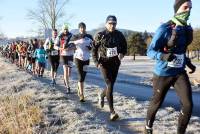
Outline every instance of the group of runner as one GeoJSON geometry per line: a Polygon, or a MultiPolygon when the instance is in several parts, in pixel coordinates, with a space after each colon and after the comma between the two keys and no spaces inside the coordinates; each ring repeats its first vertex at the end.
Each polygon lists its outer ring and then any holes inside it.
{"type": "Polygon", "coordinates": [[[105,80],[107,86],[103,91],[99,93],[99,102],[102,108],[104,105],[104,97],[107,97],[108,102],[110,110],[110,120],[115,121],[119,116],[115,111],[113,105],[113,89],[115,81],[117,77],[119,67],[122,59],[127,51],[127,44],[126,40],[124,36],[120,31],[116,30],[117,19],[114,15],[109,15],[106,20],[105,30],[104,30],[96,34],[95,41],[92,36],[86,32],[86,24],[82,22],[78,24],[79,34],[73,34],[69,32],[69,28],[67,24],[63,25],[59,35],[57,29],[52,29],[52,37],[47,38],[45,41],[35,39],[29,42],[20,41],[14,42],[6,46],[2,52],[6,53],[11,62],[16,64],[19,68],[27,70],[31,72],[39,77],[43,76],[46,60],[47,58],[51,67],[51,85],[56,85],[56,77],[59,65],[62,65],[63,69],[63,82],[66,88],[67,93],[71,92],[70,86],[70,82],[71,70],[73,66],[73,62],[76,66],[78,75],[77,90],[78,95],[81,103],[85,101],[84,92],[84,83],[90,61],[91,54],[97,67],[101,70],[105,80]]]}
{"type": "MultiPolygon", "coordinates": [[[[53,29],[51,38],[46,39],[45,43],[37,43],[37,39],[32,43],[18,42],[12,43],[9,48],[6,46],[3,52],[8,51],[9,54],[3,54],[11,58],[13,62],[17,63],[19,67],[27,67],[24,60],[27,57],[28,64],[32,63],[32,71],[34,72],[33,61],[36,60],[38,66],[43,68],[39,71],[34,71],[42,77],[43,71],[45,64],[45,56],[46,54],[51,65],[51,77],[52,79],[51,84],[56,85],[56,76],[59,64],[63,64],[63,81],[69,94],[71,90],[69,77],[71,76],[71,69],[73,66],[73,61],[76,65],[78,74],[77,91],[81,102],[85,102],[84,95],[84,81],[87,73],[87,69],[90,61],[90,55],[92,55],[93,60],[97,68],[101,70],[106,86],[104,90],[99,93],[99,103],[101,107],[104,107],[104,97],[106,97],[109,105],[110,113],[110,120],[114,121],[119,118],[118,114],[115,111],[113,105],[113,89],[121,62],[124,56],[127,52],[127,43],[125,37],[120,31],[116,30],[117,18],[113,15],[109,15],[106,19],[105,30],[101,31],[96,34],[94,40],[91,35],[86,33],[86,24],[82,22],[78,24],[79,33],[74,35],[69,32],[68,25],[64,24],[61,33],[58,35],[57,29],[53,29]],[[33,56],[31,58],[26,54],[33,56]],[[18,58],[16,58],[16,54],[18,54],[18,58]],[[12,53],[10,55],[10,49],[12,53]],[[15,58],[12,58],[13,54],[15,58]],[[25,47],[25,49],[21,48],[25,47]]],[[[153,79],[153,94],[147,113],[145,130],[145,134],[153,134],[153,129],[152,129],[156,114],[158,110],[161,106],[166,95],[170,87],[174,86],[177,93],[180,98],[181,104],[181,110],[178,122],[177,134],[184,134],[185,132],[191,116],[193,106],[191,85],[187,74],[184,67],[188,66],[191,70],[191,73],[195,72],[196,67],[191,63],[190,59],[186,57],[186,51],[187,47],[192,41],[192,27],[186,23],[189,17],[192,6],[191,0],[175,0],[174,9],[175,13],[172,19],[166,23],[163,23],[156,32],[147,50],[147,56],[156,60],[153,79]]]]}
{"type": "Polygon", "coordinates": [[[12,63],[16,64],[20,69],[23,69],[32,72],[33,74],[37,74],[35,73],[38,72],[38,64],[36,69],[36,49],[39,48],[39,44],[43,44],[42,40],[38,41],[37,39],[32,39],[29,41],[15,41],[2,47],[2,51],[1,52],[4,57],[8,58],[11,62],[12,63]]]}

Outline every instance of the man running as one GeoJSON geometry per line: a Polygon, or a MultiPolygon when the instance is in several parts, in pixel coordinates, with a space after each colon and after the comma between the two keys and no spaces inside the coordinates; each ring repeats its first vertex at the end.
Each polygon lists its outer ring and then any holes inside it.
{"type": "Polygon", "coordinates": [[[61,61],[63,65],[64,77],[64,83],[67,89],[67,92],[70,93],[70,85],[69,78],[71,74],[71,69],[73,65],[73,58],[75,46],[74,48],[72,44],[69,44],[69,41],[72,36],[73,35],[69,32],[68,27],[68,25],[66,24],[64,24],[62,28],[62,32],[57,38],[54,48],[58,50],[60,50],[60,55],[61,61]]]}
{"type": "Polygon", "coordinates": [[[106,88],[103,91],[99,96],[99,102],[102,108],[103,106],[104,108],[104,97],[106,96],[107,98],[110,110],[110,120],[112,121],[116,120],[119,116],[118,115],[114,110],[113,103],[113,89],[115,81],[117,77],[119,67],[122,59],[127,52],[127,44],[126,40],[124,36],[120,31],[116,30],[117,20],[116,16],[110,15],[109,15],[106,20],[106,25],[105,23],[106,30],[102,30],[104,31],[98,33],[95,38],[95,42],[92,53],[94,62],[96,65],[101,71],[103,75],[106,84],[106,88]]]}
{"type": "Polygon", "coordinates": [[[190,82],[187,74],[185,70],[185,65],[189,65],[189,66],[193,73],[195,71],[195,67],[186,56],[186,50],[188,46],[192,41],[192,33],[193,31],[190,25],[187,25],[187,20],[189,19],[190,13],[192,6],[191,0],[175,0],[174,8],[175,14],[170,21],[161,25],[156,32],[150,45],[147,51],[147,55],[151,58],[156,60],[156,63],[154,71],[153,82],[153,96],[147,111],[146,123],[145,132],[147,134],[152,134],[152,129],[156,114],[158,110],[162,104],[167,93],[171,86],[174,86],[176,92],[180,99],[181,103],[181,111],[179,115],[178,123],[177,134],[184,134],[185,132],[191,116],[193,106],[192,97],[192,91],[190,82]]]}
{"type": "Polygon", "coordinates": [[[56,79],[57,70],[59,66],[59,58],[60,60],[59,51],[55,49],[54,50],[54,46],[57,36],[57,29],[53,29],[52,32],[52,38],[47,38],[44,45],[46,51],[47,51],[49,63],[51,64],[51,79],[52,77],[51,85],[55,85],[56,84],[55,77],[56,79]]]}

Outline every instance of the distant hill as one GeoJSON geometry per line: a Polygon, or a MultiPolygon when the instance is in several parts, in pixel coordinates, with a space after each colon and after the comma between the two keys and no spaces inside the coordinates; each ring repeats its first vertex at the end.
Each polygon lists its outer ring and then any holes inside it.
{"type": "MultiPolygon", "coordinates": [[[[126,37],[131,34],[138,32],[136,31],[125,29],[116,29],[120,31],[124,34],[125,38],[126,37]]],[[[99,29],[95,29],[88,31],[87,32],[93,36],[95,36],[95,34],[105,29],[103,28],[97,28],[99,29]]],[[[78,29],[72,29],[70,32],[74,34],[77,34],[79,32],[78,29]]]]}

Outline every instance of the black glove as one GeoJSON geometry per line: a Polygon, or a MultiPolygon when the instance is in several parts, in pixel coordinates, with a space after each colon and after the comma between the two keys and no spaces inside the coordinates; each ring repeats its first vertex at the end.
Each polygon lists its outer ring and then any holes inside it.
{"type": "Polygon", "coordinates": [[[170,53],[166,54],[162,54],[160,58],[162,59],[160,60],[169,61],[170,62],[174,60],[176,57],[174,54],[170,53]]]}
{"type": "Polygon", "coordinates": [[[194,66],[190,61],[188,64],[187,62],[187,67],[190,68],[191,71],[189,73],[191,74],[195,72],[196,70],[196,66],[194,66]]]}

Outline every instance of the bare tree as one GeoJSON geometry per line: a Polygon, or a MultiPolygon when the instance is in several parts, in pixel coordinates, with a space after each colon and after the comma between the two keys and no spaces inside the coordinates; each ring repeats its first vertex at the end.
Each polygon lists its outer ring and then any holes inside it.
{"type": "Polygon", "coordinates": [[[40,24],[41,27],[45,29],[50,28],[55,29],[58,24],[59,19],[63,18],[65,14],[64,14],[63,10],[65,6],[69,1],[70,0],[38,0],[38,8],[33,10],[33,9],[28,10],[28,14],[27,15],[28,19],[29,19],[36,22],[40,24]]]}

